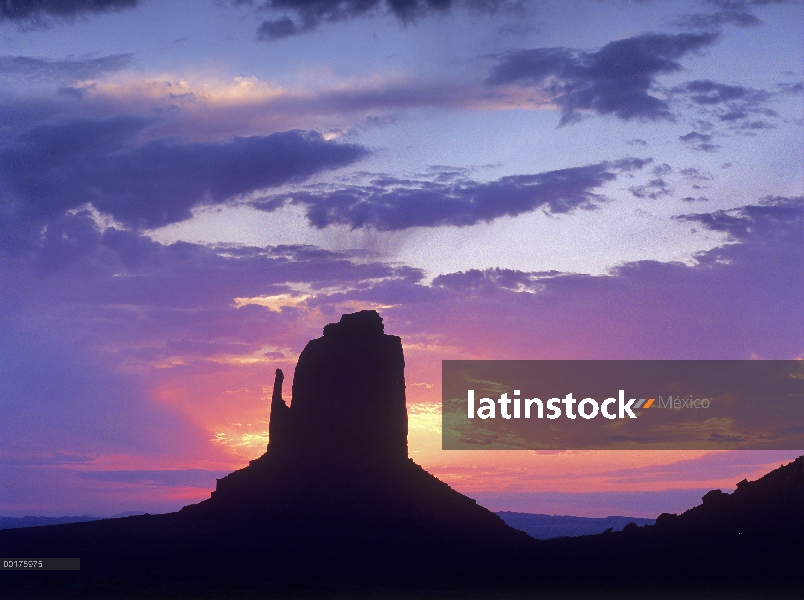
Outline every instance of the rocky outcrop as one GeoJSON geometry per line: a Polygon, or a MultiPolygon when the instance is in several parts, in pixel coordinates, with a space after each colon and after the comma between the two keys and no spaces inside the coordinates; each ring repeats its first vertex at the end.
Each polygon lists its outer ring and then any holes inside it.
{"type": "Polygon", "coordinates": [[[270,411],[269,432],[269,439],[274,441],[274,448],[275,450],[281,447],[287,447],[292,441],[292,434],[290,421],[289,408],[283,399],[282,394],[284,375],[281,369],[277,369],[275,374],[270,411]]]}
{"type": "Polygon", "coordinates": [[[202,522],[226,522],[231,531],[240,530],[245,523],[260,523],[249,535],[259,532],[272,540],[265,543],[288,560],[295,555],[298,562],[291,571],[306,563],[309,552],[323,552],[329,560],[345,560],[338,571],[343,575],[355,569],[375,575],[421,569],[420,576],[447,577],[447,573],[427,574],[426,561],[437,561],[471,578],[477,560],[503,564],[515,553],[525,552],[535,543],[525,534],[508,527],[502,519],[438,480],[408,458],[403,347],[400,337],[385,334],[382,319],[376,311],[363,311],[346,315],[323,329],[323,336],[309,342],[300,355],[293,378],[292,401],[289,406],[283,398],[284,373],[277,369],[272,397],[268,448],[264,455],[220,480],[210,500],[183,508],[180,515],[202,522]]]}
{"type": "Polygon", "coordinates": [[[358,494],[363,505],[373,497],[379,506],[383,502],[380,482],[419,480],[424,472],[409,460],[407,450],[407,420],[402,342],[399,337],[385,334],[382,319],[376,311],[362,311],[342,316],[339,322],[325,326],[323,336],[309,342],[300,354],[293,380],[292,402],[289,407],[283,398],[284,373],[276,370],[271,405],[268,452],[243,469],[234,472],[219,481],[210,501],[186,508],[185,512],[220,509],[231,510],[234,505],[260,505],[262,510],[277,510],[291,500],[297,513],[305,506],[317,506],[325,493],[328,506],[340,499],[344,510],[358,494]]]}
{"type": "Polygon", "coordinates": [[[407,460],[407,418],[405,402],[404,361],[401,338],[385,334],[382,319],[375,310],[343,315],[340,322],[326,325],[323,337],[310,341],[301,354],[295,371],[292,392],[293,404],[289,408],[281,398],[283,375],[278,369],[272,397],[268,455],[314,460],[322,459],[382,464],[407,460]]]}
{"type": "Polygon", "coordinates": [[[664,532],[728,533],[743,535],[758,534],[767,535],[776,532],[798,531],[804,537],[804,457],[799,457],[793,461],[774,470],[754,481],[743,480],[737,483],[736,490],[729,494],[718,489],[707,492],[702,498],[702,503],[680,514],[664,513],[658,517],[654,528],[664,532]]]}

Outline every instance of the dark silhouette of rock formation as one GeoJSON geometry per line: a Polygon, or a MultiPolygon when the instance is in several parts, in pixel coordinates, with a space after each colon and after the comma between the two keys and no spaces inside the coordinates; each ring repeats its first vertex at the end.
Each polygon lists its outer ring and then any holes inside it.
{"type": "MultiPolygon", "coordinates": [[[[277,369],[272,398],[267,453],[247,467],[220,480],[211,499],[200,508],[211,510],[226,503],[247,501],[254,502],[281,489],[282,494],[291,494],[297,489],[310,493],[304,481],[340,481],[330,493],[353,495],[356,490],[364,487],[360,480],[367,476],[383,479],[394,473],[413,473],[413,466],[407,456],[407,421],[402,343],[399,337],[385,334],[381,317],[374,310],[344,315],[339,322],[325,326],[323,336],[308,343],[300,355],[294,376],[292,406],[287,406],[282,396],[284,374],[277,369]]],[[[281,502],[280,498],[273,497],[272,502],[281,502]]]]}
{"type": "MultiPolygon", "coordinates": [[[[227,521],[232,528],[259,523],[262,532],[271,538],[264,547],[284,556],[283,576],[297,571],[317,553],[323,563],[338,563],[337,569],[328,568],[328,578],[351,578],[416,578],[415,572],[432,573],[426,564],[441,564],[470,576],[471,566],[483,556],[497,562],[514,552],[524,551],[532,544],[526,535],[507,526],[499,517],[455,491],[408,459],[403,350],[400,338],[385,334],[381,317],[373,310],[344,315],[339,323],[326,325],[323,336],[308,343],[299,358],[294,377],[291,407],[282,399],[283,373],[277,369],[272,398],[268,451],[246,467],[221,479],[209,500],[183,508],[179,516],[194,519],[227,521]],[[293,551],[298,552],[298,563],[293,562],[293,551]]],[[[307,577],[316,577],[308,570],[302,569],[307,577]]]]}
{"type": "MultiPolygon", "coordinates": [[[[431,504],[429,494],[466,506],[475,506],[471,511],[489,522],[501,525],[501,520],[420,469],[407,457],[407,418],[405,402],[404,359],[400,337],[384,334],[382,319],[374,310],[343,315],[339,323],[326,325],[323,336],[308,343],[300,355],[294,376],[292,405],[288,406],[282,398],[284,374],[277,369],[272,398],[268,448],[263,456],[220,480],[210,499],[182,510],[187,514],[204,514],[255,506],[261,511],[283,510],[290,504],[297,513],[315,504],[317,511],[340,500],[347,504],[365,504],[371,499],[384,504],[376,509],[388,515],[407,501],[420,506],[415,511],[419,516],[431,504]]],[[[508,536],[509,528],[500,526],[498,530],[508,536]]]]}
{"type": "Polygon", "coordinates": [[[292,391],[293,407],[288,407],[282,398],[283,373],[277,370],[271,406],[268,454],[298,461],[305,460],[335,459],[350,462],[396,463],[407,460],[407,419],[405,402],[404,361],[401,338],[385,334],[381,317],[374,311],[362,311],[358,313],[343,315],[339,323],[328,324],[324,329],[324,336],[308,343],[299,358],[292,391]]]}
{"type": "Polygon", "coordinates": [[[212,576],[277,583],[350,582],[396,584],[472,581],[487,577],[489,567],[505,568],[515,556],[524,556],[537,542],[508,526],[497,516],[439,480],[408,459],[403,350],[400,338],[385,334],[381,317],[374,311],[360,311],[325,327],[323,337],[310,341],[300,355],[294,376],[291,406],[282,397],[284,374],[277,369],[272,398],[267,452],[247,466],[219,480],[211,498],[173,513],[27,530],[15,537],[0,534],[0,551],[17,555],[81,556],[83,574],[117,573],[124,578],[138,572],[161,578],[212,576]]]}
{"type": "Polygon", "coordinates": [[[794,461],[775,470],[752,482],[741,480],[732,494],[725,493],[718,489],[710,491],[702,497],[702,503],[679,515],[664,513],[657,518],[656,529],[665,532],[704,532],[716,534],[730,534],[751,535],[799,531],[804,536],[804,457],[799,457],[794,461]]]}
{"type": "Polygon", "coordinates": [[[622,531],[594,536],[546,541],[540,552],[548,551],[553,573],[559,577],[570,575],[564,565],[571,560],[585,564],[587,577],[606,581],[617,580],[654,585],[702,584],[710,586],[768,587],[799,591],[804,582],[804,491],[804,457],[800,457],[752,482],[742,480],[731,495],[715,489],[704,495],[701,504],[679,515],[662,513],[653,525],[628,524],[622,531]]]}
{"type": "Polygon", "coordinates": [[[591,536],[539,541],[509,527],[497,516],[434,477],[407,458],[404,359],[400,338],[384,334],[382,320],[375,311],[360,311],[325,327],[323,337],[310,341],[301,354],[295,371],[291,406],[282,399],[284,375],[277,370],[272,399],[268,449],[264,455],[218,481],[211,498],[174,513],[0,531],[0,555],[8,557],[81,557],[81,573],[5,574],[0,580],[0,592],[11,590],[7,597],[29,597],[39,581],[51,582],[35,591],[59,597],[91,591],[101,597],[115,597],[133,588],[169,590],[178,585],[183,593],[200,584],[223,590],[327,584],[415,588],[441,586],[455,588],[524,586],[530,589],[547,586],[656,585],[697,582],[718,585],[801,585],[802,544],[802,458],[753,482],[741,482],[734,494],[707,493],[702,505],[676,517],[661,515],[655,525],[591,536]]]}

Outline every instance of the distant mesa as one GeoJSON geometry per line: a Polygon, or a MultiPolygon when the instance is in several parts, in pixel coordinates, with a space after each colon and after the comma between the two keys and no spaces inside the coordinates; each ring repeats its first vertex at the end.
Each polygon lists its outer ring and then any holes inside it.
{"type": "Polygon", "coordinates": [[[572,537],[593,535],[602,533],[608,530],[610,532],[623,530],[631,525],[637,526],[650,525],[654,524],[654,519],[628,517],[622,516],[610,516],[602,518],[595,518],[572,516],[562,516],[505,511],[495,512],[510,526],[525,532],[532,537],[543,540],[564,537],[572,537]]]}

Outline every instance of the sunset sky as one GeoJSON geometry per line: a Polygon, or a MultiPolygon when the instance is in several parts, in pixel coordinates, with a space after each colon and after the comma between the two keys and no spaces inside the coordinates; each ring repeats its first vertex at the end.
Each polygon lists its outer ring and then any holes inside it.
{"type": "Polygon", "coordinates": [[[401,336],[405,352],[410,455],[430,472],[492,509],[589,516],[620,514],[649,517],[694,506],[706,491],[757,477],[802,451],[577,451],[571,452],[441,451],[441,360],[451,359],[804,359],[803,106],[804,13],[801,2],[778,0],[541,0],[13,0],[0,6],[0,516],[165,512],[207,498],[217,479],[264,453],[274,369],[285,369],[287,401],[295,362],[304,345],[344,313],[374,307],[390,334],[401,336]]]}

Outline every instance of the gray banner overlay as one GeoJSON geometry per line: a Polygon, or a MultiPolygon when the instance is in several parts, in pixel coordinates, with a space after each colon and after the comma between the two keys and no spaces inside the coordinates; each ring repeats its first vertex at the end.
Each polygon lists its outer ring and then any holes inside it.
{"type": "Polygon", "coordinates": [[[631,449],[702,450],[753,449],[804,450],[804,361],[635,361],[617,360],[611,361],[442,361],[442,449],[517,449],[540,450],[598,449],[631,449]]]}
{"type": "Polygon", "coordinates": [[[0,570],[31,571],[77,570],[80,570],[80,558],[4,558],[0,560],[0,570]]]}

